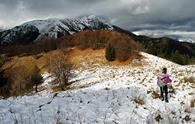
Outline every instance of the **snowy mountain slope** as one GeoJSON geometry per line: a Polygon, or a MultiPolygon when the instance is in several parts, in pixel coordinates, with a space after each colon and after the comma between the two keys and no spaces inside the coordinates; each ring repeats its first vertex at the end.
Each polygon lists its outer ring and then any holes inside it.
{"type": "MultiPolygon", "coordinates": [[[[51,93],[44,91],[38,94],[14,98],[2,99],[0,101],[0,124],[10,123],[41,124],[54,124],[58,123],[69,124],[76,123],[91,124],[100,124],[104,123],[109,124],[148,124],[156,124],[160,123],[169,124],[193,124],[195,120],[195,109],[192,104],[195,99],[194,88],[194,84],[183,80],[184,77],[195,77],[195,65],[181,66],[160,58],[144,53],[141,54],[146,57],[140,62],[144,65],[135,67],[130,65],[122,66],[103,66],[97,65],[90,67],[85,66],[75,71],[76,75],[71,81],[78,81],[71,87],[75,90],[71,90],[57,93],[51,93]],[[156,76],[158,72],[163,66],[167,66],[169,73],[174,77],[173,87],[175,91],[169,94],[169,103],[166,103],[157,98],[155,93],[159,93],[159,90],[156,84],[156,76]]],[[[47,78],[47,73],[45,73],[45,84],[50,85],[51,78],[47,78]]],[[[48,85],[48,91],[52,90],[48,85]]]]}
{"type": "Polygon", "coordinates": [[[107,29],[111,30],[113,27],[105,20],[102,19],[104,18],[93,16],[95,15],[91,15],[89,16],[85,16],[73,19],[54,19],[40,20],[36,20],[28,22],[9,30],[3,32],[3,34],[0,34],[0,38],[1,44],[6,43],[12,42],[21,41],[27,37],[23,36],[25,37],[19,37],[16,35],[14,34],[18,34],[23,35],[32,28],[32,27],[37,29],[39,34],[40,35],[37,35],[35,39],[31,39],[27,42],[31,42],[35,40],[40,40],[48,38],[57,38],[68,34],[72,34],[83,30],[86,29],[93,29],[91,30],[100,29],[107,29]],[[25,29],[28,28],[28,30],[25,29]],[[16,39],[13,38],[17,37],[16,38],[16,39]]]}
{"type": "Polygon", "coordinates": [[[39,34],[39,32],[37,28],[35,26],[31,25],[23,25],[21,26],[17,26],[10,30],[7,30],[0,32],[0,45],[4,44],[15,43],[19,42],[20,43],[24,43],[35,40],[39,34]]]}

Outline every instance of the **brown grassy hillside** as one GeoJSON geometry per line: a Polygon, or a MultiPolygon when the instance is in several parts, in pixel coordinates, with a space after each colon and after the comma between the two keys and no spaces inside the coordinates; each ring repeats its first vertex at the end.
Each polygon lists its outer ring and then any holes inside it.
{"type": "Polygon", "coordinates": [[[133,39],[128,36],[124,34],[112,31],[103,30],[93,31],[89,30],[85,30],[85,31],[80,32],[73,35],[67,36],[62,37],[58,39],[54,39],[46,40],[34,43],[35,44],[21,45],[14,45],[6,47],[1,48],[1,52],[10,56],[23,55],[35,55],[39,53],[46,52],[53,50],[59,49],[60,48],[77,47],[81,49],[92,48],[92,49],[96,49],[105,48],[109,43],[115,48],[116,52],[116,58],[122,61],[123,61],[127,60],[130,56],[128,55],[136,54],[136,53],[140,48],[140,44],[136,43],[133,39]]]}
{"type": "Polygon", "coordinates": [[[124,65],[128,65],[130,64],[132,59],[139,58],[142,56],[133,56],[127,60],[122,62],[118,60],[116,60],[112,62],[108,62],[105,58],[105,49],[99,49],[93,50],[92,48],[88,48],[84,50],[82,50],[76,47],[74,47],[67,50],[62,49],[50,51],[50,52],[38,54],[37,55],[23,56],[22,57],[16,56],[12,57],[3,65],[2,69],[5,70],[5,75],[8,79],[8,81],[6,85],[6,89],[5,87],[0,87],[0,94],[5,93],[3,94],[16,95],[21,95],[32,91],[32,85],[29,80],[29,78],[32,73],[34,67],[36,66],[41,70],[41,74],[48,70],[48,66],[50,58],[54,58],[62,52],[65,52],[65,54],[68,54],[70,58],[69,58],[73,65],[77,68],[82,67],[87,68],[96,66],[109,65],[118,65],[116,66],[124,65]]]}
{"type": "Polygon", "coordinates": [[[48,69],[48,63],[50,59],[55,57],[62,52],[69,55],[70,61],[77,67],[87,67],[99,65],[114,64],[120,65],[129,64],[131,59],[132,60],[135,58],[140,58],[139,51],[141,46],[132,39],[126,35],[116,32],[103,30],[95,31],[86,30],[82,32],[77,33],[71,36],[67,36],[57,39],[53,39],[37,42],[33,44],[25,45],[17,45],[1,48],[1,52],[7,55],[9,59],[5,63],[2,68],[4,71],[4,75],[8,80],[6,86],[0,88],[0,93],[8,93],[11,95],[19,95],[31,91],[32,87],[29,77],[30,77],[35,66],[39,68],[42,73],[48,69]],[[116,56],[116,61],[108,62],[105,58],[105,48],[109,43],[115,48],[116,56]]]}

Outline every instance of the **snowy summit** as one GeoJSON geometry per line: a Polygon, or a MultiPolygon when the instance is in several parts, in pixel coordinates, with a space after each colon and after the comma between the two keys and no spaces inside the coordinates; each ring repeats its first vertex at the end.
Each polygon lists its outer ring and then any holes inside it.
{"type": "Polygon", "coordinates": [[[94,16],[95,15],[90,15],[88,16],[84,16],[77,18],[72,19],[70,18],[64,19],[60,19],[54,18],[56,19],[36,20],[28,22],[27,22],[19,26],[17,26],[11,29],[1,32],[0,33],[0,44],[4,44],[12,42],[25,42],[38,41],[51,38],[58,38],[66,35],[70,35],[86,29],[96,30],[99,29],[105,29],[112,30],[113,28],[111,24],[110,24],[108,20],[102,17],[94,16]]]}

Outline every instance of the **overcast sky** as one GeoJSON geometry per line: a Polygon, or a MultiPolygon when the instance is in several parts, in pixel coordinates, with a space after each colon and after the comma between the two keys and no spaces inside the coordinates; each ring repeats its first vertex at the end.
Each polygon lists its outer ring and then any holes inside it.
{"type": "Polygon", "coordinates": [[[132,31],[145,29],[143,30],[174,30],[191,31],[189,32],[195,31],[195,0],[0,0],[0,27],[12,27],[23,23],[27,21],[36,19],[57,18],[75,17],[79,16],[92,14],[95,15],[105,16],[110,18],[111,22],[124,28],[132,30],[132,31]]]}

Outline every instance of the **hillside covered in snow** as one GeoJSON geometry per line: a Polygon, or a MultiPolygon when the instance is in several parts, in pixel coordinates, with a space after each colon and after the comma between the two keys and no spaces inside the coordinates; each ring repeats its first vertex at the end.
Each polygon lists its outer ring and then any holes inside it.
{"type": "MultiPolygon", "coordinates": [[[[117,66],[108,64],[106,65],[93,64],[87,67],[88,63],[82,63],[83,66],[75,70],[74,69],[75,76],[70,80],[74,82],[69,90],[61,92],[52,92],[51,85],[53,78],[46,72],[43,73],[44,79],[42,86],[47,89],[37,94],[26,96],[16,97],[12,97],[5,99],[0,99],[0,124],[75,124],[79,123],[84,124],[155,124],[161,123],[166,124],[191,124],[195,123],[195,89],[194,81],[195,75],[195,65],[182,66],[146,53],[142,53],[144,59],[140,60],[136,60],[131,64],[117,66]],[[159,95],[159,89],[156,83],[156,76],[165,65],[168,69],[168,73],[172,75],[173,79],[172,88],[169,88],[169,103],[160,100],[159,95]]],[[[95,59],[90,61],[96,61],[95,59]]]]}

